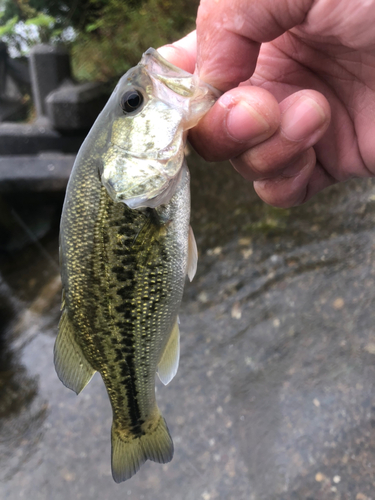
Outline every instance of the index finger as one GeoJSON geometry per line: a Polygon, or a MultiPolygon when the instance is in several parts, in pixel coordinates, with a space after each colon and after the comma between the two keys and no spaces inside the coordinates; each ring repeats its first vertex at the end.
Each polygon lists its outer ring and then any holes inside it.
{"type": "Polygon", "coordinates": [[[199,76],[205,81],[222,91],[226,91],[249,79],[254,71],[261,43],[273,40],[289,29],[302,23],[314,0],[201,0],[197,18],[197,64],[199,76]]]}
{"type": "Polygon", "coordinates": [[[157,49],[160,54],[171,63],[180,68],[190,73],[194,73],[196,65],[196,47],[197,43],[196,38],[196,31],[194,30],[179,40],[174,42],[175,43],[165,45],[157,49]]]}

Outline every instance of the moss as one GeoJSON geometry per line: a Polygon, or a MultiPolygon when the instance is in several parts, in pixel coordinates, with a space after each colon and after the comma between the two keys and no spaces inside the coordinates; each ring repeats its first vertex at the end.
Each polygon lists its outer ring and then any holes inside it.
{"type": "Polygon", "coordinates": [[[242,229],[249,233],[264,233],[266,234],[272,231],[273,233],[278,232],[283,232],[287,227],[289,217],[291,213],[291,209],[280,209],[262,203],[258,205],[258,210],[256,214],[252,213],[252,218],[255,218],[256,220],[248,223],[243,226],[242,229]]]}

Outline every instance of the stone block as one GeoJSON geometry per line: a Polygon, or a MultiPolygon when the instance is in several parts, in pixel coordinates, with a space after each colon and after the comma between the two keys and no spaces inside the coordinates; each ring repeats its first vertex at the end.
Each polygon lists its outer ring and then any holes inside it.
{"type": "Polygon", "coordinates": [[[2,99],[0,96],[0,122],[6,121],[19,120],[26,119],[27,115],[27,107],[21,102],[16,100],[2,99]]]}
{"type": "Polygon", "coordinates": [[[30,66],[33,96],[37,114],[37,116],[46,116],[46,108],[45,99],[49,93],[57,88],[66,80],[71,79],[71,71],[69,54],[66,48],[59,46],[52,46],[45,44],[41,44],[34,47],[30,50],[30,66]]]}
{"type": "Polygon", "coordinates": [[[96,118],[104,106],[109,96],[107,86],[99,82],[89,82],[81,84],[66,83],[50,93],[46,99],[46,105],[47,115],[53,127],[58,130],[88,130],[93,124],[96,118]]]}
{"type": "Polygon", "coordinates": [[[25,192],[64,192],[75,159],[75,155],[52,154],[51,153],[38,156],[0,156],[0,194],[6,193],[25,192]]]}
{"type": "Polygon", "coordinates": [[[22,99],[24,92],[27,88],[28,64],[23,60],[17,61],[9,58],[6,44],[0,41],[0,122],[5,121],[14,121],[27,119],[27,107],[22,99]]]}
{"type": "Polygon", "coordinates": [[[84,139],[84,135],[79,135],[63,136],[58,131],[51,129],[46,123],[45,125],[40,121],[36,124],[6,123],[0,123],[0,155],[27,155],[38,154],[45,151],[51,151],[75,154],[79,148],[84,139]]]}
{"type": "Polygon", "coordinates": [[[7,69],[8,54],[6,45],[4,42],[0,41],[0,96],[4,96],[5,94],[6,83],[7,69]]]}

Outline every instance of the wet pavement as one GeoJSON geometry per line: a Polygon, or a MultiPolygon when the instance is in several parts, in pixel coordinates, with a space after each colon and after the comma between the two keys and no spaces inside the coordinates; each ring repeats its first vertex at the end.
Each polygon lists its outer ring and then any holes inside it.
{"type": "Polygon", "coordinates": [[[181,312],[181,359],[178,374],[167,388],[157,383],[157,398],[175,443],[174,461],[163,466],[148,461],[132,479],[119,485],[113,482],[110,469],[110,443],[111,409],[101,378],[97,374],[79,397],[64,387],[54,372],[52,353],[59,314],[60,290],[56,223],[37,243],[1,254],[0,311],[0,499],[57,500],[77,499],[92,500],[202,500],[375,500],[375,180],[352,181],[329,189],[304,206],[288,210],[273,209],[257,199],[251,187],[226,164],[207,165],[191,158],[193,209],[192,222],[200,253],[197,277],[187,286],[181,312]]]}

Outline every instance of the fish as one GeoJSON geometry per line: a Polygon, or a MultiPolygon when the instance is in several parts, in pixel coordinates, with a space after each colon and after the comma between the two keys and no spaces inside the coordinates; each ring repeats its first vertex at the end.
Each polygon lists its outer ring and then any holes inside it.
{"type": "Polygon", "coordinates": [[[112,408],[111,451],[112,476],[119,483],[132,477],[146,460],[162,463],[170,462],[175,448],[166,423],[155,401],[155,373],[166,386],[177,373],[180,346],[178,314],[186,277],[193,278],[197,265],[197,247],[190,224],[190,179],[184,153],[188,129],[193,128],[221,95],[216,89],[165,60],[155,49],[150,48],[143,55],[139,64],[128,71],[120,80],[78,152],[67,187],[60,225],[60,261],[63,290],[61,319],[54,349],[54,361],[57,374],[64,385],[79,394],[97,371],[102,376],[112,408]]]}

